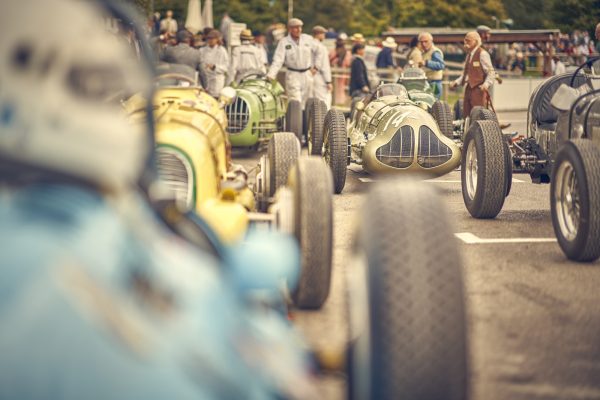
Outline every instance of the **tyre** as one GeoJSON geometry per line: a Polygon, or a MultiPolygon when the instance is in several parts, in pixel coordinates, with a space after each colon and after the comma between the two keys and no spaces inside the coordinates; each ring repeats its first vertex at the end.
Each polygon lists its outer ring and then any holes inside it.
{"type": "Polygon", "coordinates": [[[332,200],[332,178],[329,168],[320,157],[300,157],[296,165],[292,168],[288,184],[294,195],[294,232],[301,250],[301,270],[298,286],[292,293],[292,299],[297,307],[305,309],[318,309],[323,305],[329,294],[331,277],[332,257],[333,221],[332,200]]]}
{"type": "MultiPolygon", "coordinates": [[[[357,338],[352,345],[352,358],[350,398],[464,400],[467,396],[467,346],[464,293],[461,272],[461,261],[444,206],[434,189],[423,184],[404,180],[378,186],[369,194],[362,215],[355,260],[363,260],[366,278],[365,299],[367,303],[363,332],[352,336],[357,338]]],[[[351,317],[360,317],[359,311],[351,309],[351,317]]]]}
{"type": "Polygon", "coordinates": [[[513,166],[513,162],[512,153],[508,144],[505,140],[504,143],[504,147],[505,169],[505,196],[508,197],[512,186],[513,166]]]}
{"type": "Polygon", "coordinates": [[[309,99],[307,103],[306,114],[307,115],[305,127],[306,127],[306,133],[309,155],[315,155],[322,156],[323,138],[323,129],[325,117],[327,110],[327,106],[322,100],[316,99],[309,99]]]}
{"type": "Polygon", "coordinates": [[[342,112],[336,109],[332,109],[327,112],[324,123],[323,154],[325,160],[332,170],[334,192],[337,194],[341,193],[345,185],[348,154],[348,141],[346,132],[345,119],[342,112]]]}
{"type": "Polygon", "coordinates": [[[506,181],[507,177],[505,161],[506,161],[504,144],[501,131],[497,123],[493,121],[479,120],[471,124],[464,141],[461,164],[461,183],[464,202],[469,212],[473,217],[483,219],[496,217],[501,210],[506,196],[507,186],[506,181]]]}
{"type": "Polygon", "coordinates": [[[446,102],[441,100],[437,100],[432,107],[431,113],[433,117],[437,123],[440,130],[443,135],[449,138],[453,139],[453,116],[450,107],[446,102]]]}
{"type": "Polygon", "coordinates": [[[471,110],[470,117],[470,123],[473,124],[477,121],[488,120],[492,120],[498,123],[497,115],[492,111],[486,108],[480,106],[476,106],[471,110]]]}
{"type": "Polygon", "coordinates": [[[594,261],[600,257],[600,150],[590,139],[574,139],[566,142],[557,154],[552,174],[550,194],[552,222],[558,242],[562,250],[569,259],[576,261],[594,261]]]}
{"type": "Polygon", "coordinates": [[[293,132],[296,136],[300,143],[302,142],[303,126],[303,118],[302,105],[298,100],[290,99],[288,102],[286,113],[286,131],[293,132]]]}
{"type": "Polygon", "coordinates": [[[454,118],[455,120],[459,120],[464,118],[463,115],[464,103],[463,99],[458,99],[455,103],[453,108],[454,114],[454,118]]]}
{"type": "Polygon", "coordinates": [[[300,145],[298,140],[294,134],[290,132],[275,132],[268,143],[268,154],[269,172],[268,177],[269,191],[268,189],[269,196],[273,196],[279,187],[286,184],[288,178],[289,172],[298,159],[300,152],[300,145]]]}

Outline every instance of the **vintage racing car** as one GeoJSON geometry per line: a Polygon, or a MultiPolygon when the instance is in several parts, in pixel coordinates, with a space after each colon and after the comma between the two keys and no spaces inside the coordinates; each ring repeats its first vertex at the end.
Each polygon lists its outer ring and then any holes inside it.
{"type": "Polygon", "coordinates": [[[573,73],[566,73],[549,78],[538,87],[531,96],[528,109],[527,137],[513,143],[513,162],[515,166],[528,172],[533,183],[550,183],[550,198],[553,227],[560,247],[569,259],[580,261],[592,261],[600,258],[600,76],[597,72],[600,62],[600,58],[592,58],[582,65],[573,73]]]}
{"type": "MultiPolygon", "coordinates": [[[[154,107],[156,139],[156,160],[159,177],[183,210],[194,210],[206,221],[222,241],[230,244],[239,242],[255,224],[268,224],[296,237],[302,252],[302,271],[297,289],[292,292],[292,298],[297,306],[305,308],[319,308],[325,301],[329,292],[332,256],[332,223],[331,176],[325,163],[317,158],[300,157],[300,144],[292,132],[276,132],[269,144],[268,153],[261,158],[257,179],[257,189],[254,193],[249,186],[247,171],[231,162],[230,147],[226,130],[227,118],[224,109],[232,100],[235,93],[232,88],[225,88],[219,100],[215,100],[199,86],[193,78],[185,74],[167,73],[156,78],[160,85],[154,96],[154,107]]],[[[143,118],[144,97],[135,96],[126,103],[126,108],[133,117],[143,118]]]]}
{"type": "Polygon", "coordinates": [[[418,173],[423,175],[438,176],[448,173],[463,163],[463,181],[470,183],[462,186],[466,205],[472,215],[478,218],[493,218],[499,213],[505,198],[509,191],[512,172],[506,172],[510,153],[508,146],[504,144],[500,128],[487,110],[477,108],[473,110],[465,138],[453,131],[449,138],[440,129],[440,125],[452,119],[447,104],[441,113],[430,113],[410,98],[408,90],[401,84],[383,84],[365,98],[358,102],[347,126],[341,111],[333,109],[328,112],[324,121],[322,154],[333,171],[335,192],[340,193],[345,185],[346,167],[350,162],[358,164],[368,173],[418,173]],[[467,153],[460,151],[463,147],[467,149],[467,153]]]}
{"type": "Polygon", "coordinates": [[[302,132],[302,110],[300,102],[296,100],[287,100],[280,82],[268,80],[263,74],[253,73],[244,76],[235,87],[237,96],[233,102],[225,107],[228,120],[227,130],[231,144],[235,147],[250,147],[256,149],[263,143],[269,140],[274,132],[289,131],[294,132],[299,139],[302,132]]]}

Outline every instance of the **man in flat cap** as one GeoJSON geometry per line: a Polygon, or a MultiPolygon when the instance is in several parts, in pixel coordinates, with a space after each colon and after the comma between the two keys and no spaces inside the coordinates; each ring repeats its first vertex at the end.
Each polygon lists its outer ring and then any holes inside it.
{"type": "Polygon", "coordinates": [[[229,78],[233,81],[238,82],[245,76],[252,73],[257,73],[264,74],[266,71],[262,54],[260,49],[254,45],[252,33],[250,29],[245,29],[240,32],[241,45],[233,48],[231,66],[229,78]]]}
{"type": "Polygon", "coordinates": [[[281,39],[278,44],[273,57],[272,63],[267,75],[271,79],[275,79],[279,70],[285,65],[287,69],[285,85],[288,98],[297,100],[301,103],[303,109],[307,99],[311,96],[313,84],[313,75],[316,58],[316,44],[311,36],[302,33],[303,22],[297,18],[293,18],[288,21],[288,35],[281,39]]]}
{"type": "Polygon", "coordinates": [[[227,51],[221,44],[221,33],[214,29],[207,33],[206,37],[208,46],[204,47],[201,54],[202,60],[202,68],[206,78],[206,91],[214,97],[218,97],[225,84],[226,75],[229,69],[229,56],[227,51]]]}
{"type": "Polygon", "coordinates": [[[465,86],[464,97],[463,116],[469,116],[473,107],[480,106],[493,109],[489,93],[489,89],[494,83],[496,73],[493,67],[489,53],[481,47],[481,39],[479,35],[475,30],[467,33],[464,39],[464,48],[467,56],[463,73],[458,79],[451,83],[451,88],[458,86],[465,86]]]}
{"type": "Polygon", "coordinates": [[[331,107],[332,99],[332,82],[331,69],[328,51],[322,42],[325,38],[327,30],[322,26],[318,25],[313,28],[313,36],[316,42],[316,50],[315,67],[313,83],[313,96],[325,102],[328,109],[331,107]]]}
{"type": "Polygon", "coordinates": [[[161,57],[162,60],[169,63],[182,64],[188,65],[195,70],[199,71],[201,63],[201,55],[199,50],[191,47],[193,36],[188,30],[181,30],[176,34],[177,42],[178,42],[176,46],[170,46],[166,47],[161,57]]]}
{"type": "Polygon", "coordinates": [[[491,28],[485,25],[478,25],[476,29],[477,32],[480,36],[482,44],[483,45],[487,44],[487,43],[491,37],[491,28]]]}

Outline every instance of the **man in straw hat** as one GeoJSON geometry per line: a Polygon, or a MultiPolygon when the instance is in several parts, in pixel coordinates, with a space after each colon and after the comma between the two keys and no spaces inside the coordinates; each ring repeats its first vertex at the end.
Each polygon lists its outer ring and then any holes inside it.
{"type": "Polygon", "coordinates": [[[225,78],[229,68],[229,56],[226,49],[220,44],[221,39],[221,35],[219,31],[212,29],[206,36],[208,45],[203,49],[201,54],[202,60],[202,68],[206,78],[206,91],[214,97],[218,97],[225,84],[225,78]]]}
{"type": "Polygon", "coordinates": [[[240,32],[241,45],[236,47],[232,51],[232,56],[230,72],[229,78],[233,81],[238,82],[245,76],[251,73],[257,73],[264,74],[266,71],[262,54],[259,48],[254,45],[253,40],[254,39],[250,29],[245,29],[240,32]]]}
{"type": "Polygon", "coordinates": [[[301,102],[303,109],[307,99],[312,95],[313,76],[316,54],[316,47],[315,42],[311,36],[302,33],[303,22],[297,18],[291,18],[288,22],[288,35],[280,40],[274,54],[271,66],[267,75],[269,79],[275,79],[279,70],[285,65],[287,69],[285,84],[288,98],[297,100],[301,102]]]}
{"type": "Polygon", "coordinates": [[[445,65],[443,52],[437,47],[434,44],[432,35],[428,32],[423,32],[419,34],[418,39],[423,52],[423,61],[419,66],[423,68],[430,83],[434,89],[434,93],[438,99],[441,97],[442,91],[442,82],[445,65]]]}
{"type": "Polygon", "coordinates": [[[475,105],[493,109],[489,92],[489,88],[493,85],[496,74],[492,64],[490,55],[481,45],[481,39],[479,35],[475,30],[467,33],[464,39],[464,46],[467,56],[463,73],[459,78],[452,82],[450,87],[453,88],[459,85],[465,86],[464,97],[463,115],[468,116],[475,105]]]}
{"type": "Polygon", "coordinates": [[[318,25],[313,28],[313,36],[316,42],[317,54],[315,60],[315,67],[313,83],[313,96],[325,102],[328,109],[331,107],[332,97],[332,81],[331,68],[329,60],[328,50],[321,42],[325,39],[325,35],[327,31],[323,26],[318,25]]]}

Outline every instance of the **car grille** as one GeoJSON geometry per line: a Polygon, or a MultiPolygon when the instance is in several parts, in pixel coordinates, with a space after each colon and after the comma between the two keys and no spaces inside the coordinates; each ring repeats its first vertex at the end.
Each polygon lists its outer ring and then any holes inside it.
{"type": "Polygon", "coordinates": [[[176,202],[184,209],[191,209],[193,206],[193,190],[194,180],[192,168],[190,163],[185,156],[178,151],[170,148],[162,147],[157,148],[157,162],[159,178],[166,186],[170,191],[176,202]]]}
{"type": "Polygon", "coordinates": [[[410,126],[406,125],[398,129],[390,141],[376,150],[376,158],[382,163],[395,168],[407,168],[413,163],[414,145],[414,134],[413,130],[410,126]]]}
{"type": "Polygon", "coordinates": [[[230,104],[226,107],[226,111],[228,118],[228,126],[227,131],[231,134],[236,134],[241,132],[245,129],[247,125],[249,120],[250,112],[247,102],[243,98],[237,97],[234,102],[230,104]]]}
{"type": "Polygon", "coordinates": [[[450,148],[442,142],[429,127],[423,125],[420,127],[419,134],[420,139],[419,144],[418,159],[417,157],[418,164],[425,168],[431,168],[436,167],[445,163],[452,157],[452,152],[450,148]]]}

